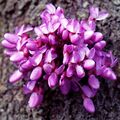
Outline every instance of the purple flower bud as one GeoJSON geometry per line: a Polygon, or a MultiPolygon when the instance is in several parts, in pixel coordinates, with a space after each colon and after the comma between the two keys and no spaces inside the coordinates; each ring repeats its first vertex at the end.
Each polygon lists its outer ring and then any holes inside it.
{"type": "Polygon", "coordinates": [[[29,81],[25,86],[24,84],[23,90],[25,94],[29,94],[30,93],[34,90],[36,83],[36,81],[29,81]]]}
{"type": "Polygon", "coordinates": [[[94,89],[99,89],[100,85],[99,81],[94,75],[90,75],[88,81],[89,85],[94,89]]]}
{"type": "Polygon", "coordinates": [[[28,103],[30,108],[33,108],[41,104],[43,100],[43,94],[41,93],[33,92],[30,97],[28,103]]]}
{"type": "Polygon", "coordinates": [[[74,69],[73,65],[70,64],[67,69],[66,72],[66,76],[68,77],[72,77],[72,76],[74,73],[74,69]]]}
{"type": "Polygon", "coordinates": [[[88,98],[84,98],[84,100],[83,104],[85,108],[88,112],[94,113],[95,112],[95,108],[92,100],[88,98]]]}
{"type": "Polygon", "coordinates": [[[11,61],[15,62],[19,62],[24,59],[25,59],[24,54],[23,52],[17,52],[13,54],[10,58],[11,61]]]}
{"type": "Polygon", "coordinates": [[[42,68],[40,67],[35,67],[32,72],[30,76],[30,79],[33,80],[38,80],[42,75],[42,68]]]}
{"type": "Polygon", "coordinates": [[[22,76],[23,78],[23,73],[18,70],[16,70],[10,77],[9,82],[13,83],[18,81],[21,80],[22,76]]]}
{"type": "Polygon", "coordinates": [[[48,84],[50,88],[54,88],[57,84],[58,82],[58,78],[56,73],[54,72],[49,76],[48,80],[48,84]]]}
{"type": "Polygon", "coordinates": [[[84,85],[83,87],[82,85],[82,90],[84,95],[90,98],[94,96],[94,93],[90,87],[86,85],[84,85]]]}
{"type": "Polygon", "coordinates": [[[95,65],[95,62],[91,59],[86,59],[88,60],[84,60],[84,62],[83,67],[88,70],[92,69],[95,65]]]}
{"type": "Polygon", "coordinates": [[[116,80],[117,79],[115,74],[112,70],[111,68],[105,68],[102,73],[102,76],[111,80],[116,80]]]}
{"type": "Polygon", "coordinates": [[[85,74],[83,67],[80,65],[76,65],[76,72],[78,77],[82,78],[86,75],[85,74]]]}
{"type": "Polygon", "coordinates": [[[65,68],[65,65],[62,65],[58,67],[58,69],[57,67],[55,71],[57,75],[58,75],[62,74],[65,68]]]}
{"type": "Polygon", "coordinates": [[[101,50],[106,46],[106,42],[104,41],[99,41],[101,42],[97,42],[95,45],[95,48],[99,50],[101,50]]]}
{"type": "Polygon", "coordinates": [[[67,40],[69,35],[69,32],[66,30],[65,29],[62,33],[62,36],[63,40],[67,40]]]}
{"type": "Polygon", "coordinates": [[[23,70],[24,71],[25,70],[29,70],[33,68],[32,64],[31,64],[30,60],[28,60],[24,62],[20,65],[22,71],[23,70]]]}
{"type": "Polygon", "coordinates": [[[10,49],[14,49],[16,45],[11,43],[6,40],[3,40],[1,43],[5,48],[10,49]]]}
{"type": "Polygon", "coordinates": [[[103,37],[102,33],[98,32],[95,32],[92,38],[92,39],[94,42],[98,42],[102,40],[103,38],[103,37]]]}
{"type": "Polygon", "coordinates": [[[16,44],[19,39],[17,35],[9,33],[5,33],[4,37],[7,41],[11,43],[16,44]]]}
{"type": "Polygon", "coordinates": [[[32,51],[37,50],[37,44],[33,41],[29,41],[26,45],[27,48],[32,51]]]}
{"type": "Polygon", "coordinates": [[[60,79],[59,83],[60,89],[63,95],[64,94],[65,95],[69,93],[71,86],[70,81],[68,79],[64,78],[65,79],[60,79]]]}
{"type": "Polygon", "coordinates": [[[47,63],[43,65],[43,70],[47,73],[45,74],[50,74],[52,72],[53,68],[54,67],[50,64],[47,64],[47,63]]]}

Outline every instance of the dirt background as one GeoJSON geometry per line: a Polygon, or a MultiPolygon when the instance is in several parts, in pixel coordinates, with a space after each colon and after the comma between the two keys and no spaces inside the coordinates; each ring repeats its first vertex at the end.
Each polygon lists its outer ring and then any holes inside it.
{"type": "MultiPolygon", "coordinates": [[[[8,58],[4,57],[3,50],[2,46],[0,46],[0,120],[120,120],[120,66],[119,62],[115,70],[118,76],[118,80],[114,82],[101,79],[101,88],[98,93],[96,97],[95,96],[94,101],[96,108],[96,113],[92,114],[86,112],[82,105],[82,101],[81,97],[79,93],[72,93],[67,96],[64,96],[60,94],[59,90],[53,91],[47,91],[46,93],[44,102],[41,107],[36,109],[30,110],[27,104],[27,96],[24,96],[21,89],[21,83],[14,86],[8,83],[8,79],[10,74],[12,73],[14,69],[13,65],[9,62],[8,58]]],[[[98,30],[102,32],[105,36],[105,39],[108,43],[107,50],[112,50],[115,56],[117,56],[120,62],[120,0],[0,0],[0,40],[2,40],[4,32],[12,31],[14,30],[14,26],[18,26],[25,23],[29,23],[33,25],[37,25],[40,24],[40,20],[39,16],[40,12],[44,9],[44,6],[48,3],[52,3],[56,6],[60,6],[64,8],[66,16],[74,18],[76,17],[79,19],[87,17],[88,13],[87,9],[89,5],[95,4],[99,6],[100,8],[104,8],[108,10],[110,14],[109,18],[105,20],[98,23],[98,30]]]]}

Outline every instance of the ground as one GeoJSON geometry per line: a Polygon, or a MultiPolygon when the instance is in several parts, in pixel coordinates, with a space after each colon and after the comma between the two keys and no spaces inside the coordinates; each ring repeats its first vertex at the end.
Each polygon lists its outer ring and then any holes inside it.
{"type": "Polygon", "coordinates": [[[14,30],[14,26],[19,26],[26,23],[30,23],[34,26],[40,24],[40,19],[39,17],[40,13],[44,8],[45,4],[52,3],[56,6],[60,6],[64,8],[66,16],[69,17],[81,19],[82,18],[87,17],[88,12],[87,8],[91,5],[94,4],[102,8],[107,9],[110,14],[109,18],[105,20],[98,23],[98,30],[102,32],[105,36],[105,40],[107,41],[108,45],[106,49],[108,50],[112,50],[115,56],[118,57],[118,64],[115,69],[116,73],[118,77],[117,81],[109,81],[101,79],[101,87],[97,95],[94,99],[94,101],[96,108],[96,112],[93,114],[86,112],[82,105],[82,101],[81,97],[79,93],[72,93],[66,96],[61,95],[60,90],[52,91],[47,91],[46,93],[44,102],[41,108],[30,110],[27,104],[27,96],[24,96],[21,89],[21,83],[13,86],[8,81],[9,75],[13,72],[14,68],[7,58],[3,54],[3,49],[0,45],[0,120],[120,120],[120,63],[119,65],[120,57],[120,0],[0,0],[0,40],[2,40],[4,32],[11,32],[14,30]]]}

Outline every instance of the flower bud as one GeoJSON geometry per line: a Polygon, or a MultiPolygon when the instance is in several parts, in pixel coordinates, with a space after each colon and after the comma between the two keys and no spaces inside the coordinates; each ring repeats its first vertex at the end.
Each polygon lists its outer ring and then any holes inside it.
{"type": "Polygon", "coordinates": [[[65,29],[62,33],[62,36],[63,40],[67,40],[69,35],[69,32],[66,30],[65,29]]]}
{"type": "Polygon", "coordinates": [[[54,67],[50,64],[47,64],[47,63],[43,65],[43,70],[47,73],[45,74],[50,74],[52,72],[53,68],[54,67]]]}
{"type": "Polygon", "coordinates": [[[50,88],[54,88],[57,84],[58,83],[58,79],[57,74],[53,72],[49,77],[48,80],[48,84],[50,88]]]}
{"type": "Polygon", "coordinates": [[[24,84],[23,90],[25,94],[29,94],[30,93],[34,90],[36,83],[36,81],[29,81],[25,86],[24,84]]]}
{"type": "Polygon", "coordinates": [[[27,48],[32,51],[37,50],[37,44],[36,46],[35,42],[31,41],[29,41],[26,45],[27,48]]]}
{"type": "Polygon", "coordinates": [[[94,42],[98,42],[102,40],[103,38],[103,37],[102,33],[98,32],[95,32],[92,38],[92,39],[94,42]]]}
{"type": "Polygon", "coordinates": [[[23,70],[29,70],[33,68],[32,64],[31,64],[30,60],[28,60],[24,62],[20,65],[21,70],[25,71],[23,70]]]}
{"type": "Polygon", "coordinates": [[[38,80],[42,75],[42,68],[40,67],[35,67],[31,73],[30,78],[32,80],[38,80]]]}
{"type": "Polygon", "coordinates": [[[64,78],[65,79],[60,79],[59,83],[60,89],[63,95],[64,94],[65,95],[69,93],[71,85],[70,86],[70,81],[68,79],[64,78]]]}
{"type": "Polygon", "coordinates": [[[83,67],[88,70],[92,69],[95,65],[95,63],[92,59],[88,59],[84,61],[83,67]]]}
{"type": "Polygon", "coordinates": [[[18,81],[21,80],[22,76],[23,78],[23,73],[18,70],[14,71],[14,72],[10,77],[9,82],[13,83],[18,81]]]}
{"type": "Polygon", "coordinates": [[[72,76],[74,73],[74,67],[71,65],[69,65],[66,71],[66,76],[68,77],[72,77],[72,76]]]}
{"type": "Polygon", "coordinates": [[[14,49],[16,45],[11,43],[6,40],[3,40],[1,43],[5,48],[10,49],[14,49]]]}
{"type": "Polygon", "coordinates": [[[85,74],[83,67],[80,65],[76,65],[76,72],[78,77],[82,78],[86,75],[85,74]]]}
{"type": "Polygon", "coordinates": [[[116,80],[117,79],[115,73],[110,69],[112,68],[105,68],[103,71],[102,76],[111,80],[116,80]]]}
{"type": "Polygon", "coordinates": [[[95,108],[92,100],[88,98],[84,98],[83,104],[85,108],[88,112],[94,113],[95,112],[95,108]]]}
{"type": "Polygon", "coordinates": [[[82,85],[82,90],[84,95],[90,98],[94,96],[94,94],[92,90],[89,86],[85,85],[83,87],[82,85]]]}
{"type": "Polygon", "coordinates": [[[88,81],[89,85],[93,88],[95,89],[99,89],[100,85],[99,81],[94,75],[90,75],[88,81]]]}
{"type": "Polygon", "coordinates": [[[57,67],[55,71],[57,75],[58,75],[62,74],[65,68],[65,65],[62,65],[58,67],[58,69],[57,67]]]}
{"type": "Polygon", "coordinates": [[[18,52],[14,53],[12,56],[11,54],[10,60],[13,62],[19,62],[24,59],[25,59],[24,54],[23,52],[18,52]]]}
{"type": "Polygon", "coordinates": [[[30,108],[33,108],[41,104],[43,100],[43,94],[41,93],[42,94],[35,92],[33,92],[30,97],[28,103],[30,108]]]}
{"type": "Polygon", "coordinates": [[[17,35],[9,33],[6,33],[4,36],[4,37],[7,41],[11,43],[16,44],[19,39],[17,35]]]}
{"type": "Polygon", "coordinates": [[[99,41],[101,42],[97,42],[95,45],[95,48],[99,50],[101,50],[106,46],[106,42],[104,41],[99,41]]]}

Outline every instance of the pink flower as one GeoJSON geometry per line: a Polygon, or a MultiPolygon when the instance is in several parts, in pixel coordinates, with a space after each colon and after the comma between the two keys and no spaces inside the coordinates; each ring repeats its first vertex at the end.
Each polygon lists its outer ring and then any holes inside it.
{"type": "Polygon", "coordinates": [[[19,28],[16,28],[15,33],[5,33],[4,39],[1,43],[5,48],[4,52],[16,66],[18,68],[10,77],[9,82],[14,83],[23,79],[25,79],[25,83],[23,86],[23,90],[25,94],[31,94],[28,103],[29,107],[33,108],[42,104],[44,92],[42,91],[46,91],[47,86],[52,89],[59,87],[63,95],[67,95],[70,91],[73,91],[81,93],[83,100],[83,105],[87,111],[92,113],[95,112],[95,107],[92,99],[97,93],[100,87],[100,82],[98,78],[101,77],[112,80],[116,80],[117,79],[116,75],[112,69],[117,63],[117,59],[113,56],[112,52],[105,52],[104,49],[107,43],[103,39],[104,37],[102,33],[96,30],[96,20],[101,20],[105,19],[108,15],[108,13],[104,11],[99,11],[98,7],[90,7],[90,18],[80,21],[75,19],[69,19],[65,18],[63,9],[59,7],[57,8],[51,4],[47,4],[46,8],[41,14],[42,21],[41,25],[33,27],[24,25],[19,28]],[[29,33],[34,31],[36,35],[29,33]]]}

